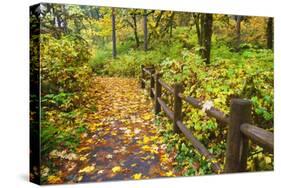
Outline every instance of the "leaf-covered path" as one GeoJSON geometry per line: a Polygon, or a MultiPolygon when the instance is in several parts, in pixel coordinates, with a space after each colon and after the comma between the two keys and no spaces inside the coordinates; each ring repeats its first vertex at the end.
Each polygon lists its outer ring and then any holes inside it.
{"type": "Polygon", "coordinates": [[[115,180],[138,179],[152,178],[166,176],[175,176],[172,165],[174,156],[165,151],[166,146],[163,142],[163,138],[158,134],[157,129],[154,123],[154,118],[152,105],[150,101],[140,88],[136,79],[127,78],[105,77],[97,77],[94,82],[92,89],[96,98],[95,102],[97,109],[95,113],[91,114],[89,119],[90,125],[90,132],[84,135],[82,143],[77,150],[79,155],[78,159],[76,163],[69,164],[67,172],[63,175],[62,179],[66,182],[81,182],[96,181],[115,180]]]}

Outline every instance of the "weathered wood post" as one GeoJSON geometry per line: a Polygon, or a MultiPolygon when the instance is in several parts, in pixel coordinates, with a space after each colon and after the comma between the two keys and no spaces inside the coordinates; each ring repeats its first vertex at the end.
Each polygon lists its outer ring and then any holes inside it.
{"type": "Polygon", "coordinates": [[[174,86],[174,113],[173,124],[173,128],[175,133],[179,133],[181,132],[177,125],[177,121],[182,121],[182,100],[179,96],[179,92],[180,94],[183,90],[182,84],[178,83],[177,82],[174,86]]]}
{"type": "Polygon", "coordinates": [[[144,89],[145,88],[145,84],[143,80],[144,78],[144,72],[143,68],[144,70],[144,65],[141,65],[141,80],[140,78],[141,88],[144,89]]]}
{"type": "Polygon", "coordinates": [[[159,80],[161,76],[158,72],[156,72],[155,77],[155,94],[154,98],[155,102],[155,114],[158,114],[161,110],[161,106],[159,102],[158,103],[158,98],[162,97],[161,96],[161,92],[162,88],[160,82],[159,84],[159,80]]]}
{"type": "Polygon", "coordinates": [[[153,73],[154,75],[155,71],[154,67],[153,67],[150,72],[151,72],[150,81],[150,97],[153,98],[154,96],[153,91],[152,91],[155,85],[153,73]]]}
{"type": "Polygon", "coordinates": [[[231,100],[230,111],[230,122],[228,126],[227,144],[226,153],[226,158],[225,171],[226,173],[237,172],[241,172],[246,171],[246,166],[248,151],[248,139],[244,136],[242,134],[240,130],[240,126],[244,123],[250,123],[251,121],[251,101],[247,100],[239,99],[233,99],[231,100]]]}

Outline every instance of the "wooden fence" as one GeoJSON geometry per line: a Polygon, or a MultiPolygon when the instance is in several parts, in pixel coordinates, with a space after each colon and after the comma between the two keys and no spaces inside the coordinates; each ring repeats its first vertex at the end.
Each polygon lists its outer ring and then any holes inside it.
{"type": "Polygon", "coordinates": [[[230,106],[230,113],[228,116],[218,109],[212,107],[209,109],[205,110],[207,116],[215,118],[221,126],[228,126],[226,151],[225,168],[221,170],[221,166],[214,157],[202,143],[193,135],[191,130],[184,125],[182,119],[182,104],[185,102],[196,108],[202,109],[204,104],[200,101],[192,97],[183,95],[183,86],[179,83],[174,84],[172,87],[163,81],[160,74],[156,71],[154,67],[147,67],[141,66],[141,80],[140,78],[141,88],[145,88],[145,84],[149,84],[150,97],[154,100],[154,108],[155,114],[158,114],[162,109],[170,120],[173,121],[173,128],[175,133],[183,133],[199,153],[206,157],[208,161],[212,163],[212,170],[216,173],[242,172],[246,171],[249,145],[249,139],[253,142],[264,148],[266,152],[273,153],[274,144],[273,141],[273,133],[270,132],[251,124],[251,112],[252,106],[250,100],[238,99],[232,99],[230,106]],[[162,93],[162,88],[166,90],[173,98],[173,109],[170,109],[166,103],[161,99],[162,93]]]}

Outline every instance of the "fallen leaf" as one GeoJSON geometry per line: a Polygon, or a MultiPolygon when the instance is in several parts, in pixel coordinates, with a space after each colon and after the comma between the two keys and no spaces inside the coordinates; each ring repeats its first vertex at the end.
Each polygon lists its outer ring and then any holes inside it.
{"type": "Polygon", "coordinates": [[[121,167],[120,166],[116,166],[112,168],[112,172],[115,173],[117,173],[121,171],[121,167]]]}
{"type": "Polygon", "coordinates": [[[206,110],[210,110],[214,105],[212,101],[207,101],[203,104],[202,109],[202,111],[205,112],[206,110]]]}
{"type": "Polygon", "coordinates": [[[95,169],[94,165],[90,165],[92,166],[88,166],[80,170],[79,169],[79,173],[90,173],[94,171],[95,169]]]}
{"type": "Polygon", "coordinates": [[[136,180],[137,180],[141,179],[142,175],[141,173],[136,173],[138,174],[135,174],[131,177],[136,180]]]}
{"type": "Polygon", "coordinates": [[[41,172],[41,176],[48,176],[48,174],[50,170],[48,167],[44,167],[46,168],[43,168],[41,172]]]}
{"type": "Polygon", "coordinates": [[[137,134],[138,134],[142,131],[140,129],[136,128],[135,130],[134,128],[134,133],[137,134]]]}
{"type": "Polygon", "coordinates": [[[149,113],[148,113],[144,115],[143,118],[145,120],[150,120],[152,117],[153,116],[149,113]]]}
{"type": "Polygon", "coordinates": [[[110,154],[109,154],[105,157],[108,159],[112,159],[113,156],[110,154]]]}
{"type": "Polygon", "coordinates": [[[79,147],[78,152],[86,151],[84,150],[88,150],[92,149],[88,146],[80,148],[79,147]]]}
{"type": "Polygon", "coordinates": [[[166,176],[170,176],[168,177],[175,176],[173,172],[174,171],[168,171],[170,172],[166,172],[165,175],[166,176]]]}
{"type": "Polygon", "coordinates": [[[77,179],[78,183],[79,182],[82,180],[83,176],[79,176],[77,179]]]}
{"type": "Polygon", "coordinates": [[[48,183],[53,184],[62,183],[62,182],[61,178],[53,175],[52,175],[48,177],[48,183]]]}
{"type": "Polygon", "coordinates": [[[150,151],[151,149],[151,147],[147,145],[143,145],[145,146],[142,146],[142,150],[146,151],[150,151]]]}
{"type": "Polygon", "coordinates": [[[82,161],[86,160],[87,158],[83,156],[82,157],[81,156],[79,160],[82,161]]]}
{"type": "Polygon", "coordinates": [[[146,144],[150,141],[149,137],[145,136],[143,138],[143,143],[146,144]]]}

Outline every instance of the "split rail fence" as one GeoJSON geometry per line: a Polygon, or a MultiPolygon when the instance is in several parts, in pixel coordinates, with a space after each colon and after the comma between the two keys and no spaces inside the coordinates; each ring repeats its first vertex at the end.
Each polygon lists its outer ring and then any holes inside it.
{"type": "Polygon", "coordinates": [[[200,101],[192,97],[183,95],[183,84],[177,83],[171,86],[166,83],[161,79],[161,75],[156,71],[154,67],[147,67],[141,66],[141,78],[140,80],[141,86],[144,90],[146,84],[149,84],[149,90],[150,96],[154,101],[154,108],[155,114],[159,114],[162,109],[170,120],[173,122],[173,128],[175,133],[183,133],[184,135],[191,143],[199,153],[206,157],[209,162],[211,162],[212,170],[216,173],[221,173],[242,172],[246,171],[249,146],[249,140],[264,148],[266,152],[273,153],[274,145],[274,138],[273,133],[253,125],[251,125],[251,114],[252,106],[250,100],[240,99],[231,99],[230,112],[229,116],[225,115],[222,111],[213,107],[205,111],[207,116],[215,118],[221,126],[228,126],[226,150],[225,168],[221,170],[221,165],[217,162],[215,158],[208,150],[192,133],[192,131],[185,126],[182,120],[183,115],[182,108],[183,102],[185,102],[196,108],[202,109],[204,104],[200,101]],[[162,88],[166,90],[173,98],[173,109],[169,108],[162,98],[162,88]]]}

